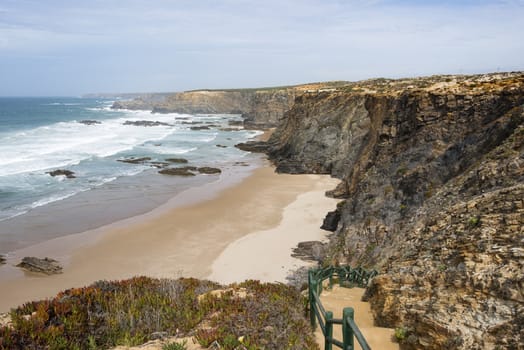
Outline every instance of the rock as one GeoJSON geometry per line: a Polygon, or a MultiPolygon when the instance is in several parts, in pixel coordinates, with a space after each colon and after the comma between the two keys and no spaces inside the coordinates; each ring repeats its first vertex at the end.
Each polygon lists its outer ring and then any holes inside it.
{"type": "Polygon", "coordinates": [[[129,157],[131,158],[119,159],[117,161],[126,163],[135,164],[143,164],[151,160],[151,158],[149,157],[139,157],[141,158],[129,157]]]}
{"type": "Polygon", "coordinates": [[[158,121],[152,121],[142,120],[140,121],[126,121],[122,124],[124,125],[139,126],[147,127],[162,126],[173,126],[170,124],[158,121]]]}
{"type": "Polygon", "coordinates": [[[92,125],[101,124],[101,122],[96,120],[82,120],[77,123],[80,123],[86,125],[92,125]]]}
{"type": "Polygon", "coordinates": [[[320,228],[327,231],[332,231],[332,232],[336,231],[340,217],[340,211],[336,210],[327,213],[322,225],[320,228]]]}
{"type": "Polygon", "coordinates": [[[195,131],[202,130],[210,130],[210,127],[206,125],[202,126],[194,126],[190,127],[190,129],[195,131]]]}
{"type": "Polygon", "coordinates": [[[318,241],[307,241],[298,243],[297,247],[293,249],[291,256],[302,260],[320,262],[323,258],[325,254],[325,249],[323,243],[318,241]]]}
{"type": "Polygon", "coordinates": [[[246,162],[236,162],[232,165],[237,166],[249,166],[250,164],[246,162]]]}
{"type": "Polygon", "coordinates": [[[234,128],[228,127],[226,128],[221,128],[218,130],[222,131],[227,132],[238,131],[242,129],[238,128],[234,128]]]}
{"type": "Polygon", "coordinates": [[[159,169],[164,168],[170,165],[170,163],[168,162],[164,162],[156,161],[154,162],[150,162],[150,164],[152,167],[159,168],[159,169]]]}
{"type": "Polygon", "coordinates": [[[226,124],[233,126],[244,126],[244,121],[242,120],[231,120],[226,124]]]}
{"type": "Polygon", "coordinates": [[[216,147],[223,148],[227,148],[228,146],[217,144],[216,147]]]}
{"type": "Polygon", "coordinates": [[[32,272],[42,273],[49,275],[62,273],[62,267],[58,263],[58,261],[51,259],[47,257],[43,259],[34,257],[24,257],[21,262],[16,266],[32,272]]]}
{"type": "Polygon", "coordinates": [[[163,331],[158,331],[160,332],[154,332],[149,335],[149,339],[151,340],[164,339],[168,337],[169,335],[168,333],[163,331]]]}
{"type": "Polygon", "coordinates": [[[209,167],[199,167],[197,170],[202,174],[220,174],[221,172],[221,170],[217,168],[209,167]]]}
{"type": "Polygon", "coordinates": [[[263,153],[267,152],[269,146],[267,142],[261,141],[249,141],[249,142],[237,144],[235,147],[241,150],[249,152],[259,153],[263,153]]]}
{"type": "Polygon", "coordinates": [[[195,174],[190,171],[196,169],[192,167],[185,167],[183,168],[166,168],[159,171],[159,173],[165,175],[184,176],[195,176],[195,174]]]}
{"type": "Polygon", "coordinates": [[[5,264],[6,262],[6,257],[4,255],[0,255],[0,265],[5,264]]]}
{"type": "Polygon", "coordinates": [[[73,171],[62,169],[52,171],[48,172],[45,173],[50,175],[53,177],[60,176],[64,176],[69,179],[76,178],[75,174],[73,171]]]}
{"type": "Polygon", "coordinates": [[[183,163],[188,163],[188,160],[183,158],[168,158],[164,160],[167,162],[174,163],[178,163],[182,164],[183,163]]]}

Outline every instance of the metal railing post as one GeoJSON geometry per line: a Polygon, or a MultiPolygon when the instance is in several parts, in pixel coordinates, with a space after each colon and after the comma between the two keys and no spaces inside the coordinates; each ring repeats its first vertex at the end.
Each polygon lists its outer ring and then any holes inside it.
{"type": "Polygon", "coordinates": [[[313,276],[313,270],[310,269],[308,272],[308,282],[310,310],[310,320],[313,330],[315,330],[316,326],[315,304],[315,298],[313,293],[315,286],[315,284],[313,276]]]}
{"type": "Polygon", "coordinates": [[[331,321],[333,318],[333,312],[329,311],[326,311],[325,318],[326,323],[325,326],[326,331],[325,336],[325,344],[324,349],[327,350],[332,350],[332,345],[331,340],[333,337],[333,324],[331,321]]]}
{"type": "Polygon", "coordinates": [[[350,307],[348,307],[343,309],[342,326],[342,330],[344,349],[349,349],[354,350],[354,340],[353,331],[347,321],[347,318],[354,319],[354,309],[350,307]]]}

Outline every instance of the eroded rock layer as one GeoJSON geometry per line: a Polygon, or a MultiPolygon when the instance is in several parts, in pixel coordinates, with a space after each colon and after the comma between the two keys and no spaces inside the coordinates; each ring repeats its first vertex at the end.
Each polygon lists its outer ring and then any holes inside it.
{"type": "Polygon", "coordinates": [[[268,142],[269,154],[281,172],[331,174],[341,179],[341,184],[330,194],[343,200],[338,209],[341,217],[331,243],[331,263],[343,262],[380,269],[382,276],[375,278],[366,295],[379,325],[403,328],[402,349],[427,349],[524,348],[524,135],[524,73],[508,73],[472,76],[446,76],[394,81],[376,80],[357,83],[334,91],[301,94],[268,142]]]}

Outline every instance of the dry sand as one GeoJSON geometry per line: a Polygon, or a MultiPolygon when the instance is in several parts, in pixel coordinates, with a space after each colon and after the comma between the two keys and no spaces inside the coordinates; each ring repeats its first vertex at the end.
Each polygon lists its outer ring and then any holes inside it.
{"type": "Polygon", "coordinates": [[[301,264],[298,260],[290,258],[291,248],[301,241],[322,238],[318,227],[324,214],[335,207],[335,201],[325,198],[323,192],[334,187],[337,181],[321,175],[276,175],[272,167],[266,166],[256,170],[241,182],[220,192],[212,199],[208,193],[200,193],[200,197],[207,200],[200,202],[184,193],[173,199],[186,204],[175,208],[160,210],[91,232],[63,237],[9,254],[8,265],[0,266],[0,313],[28,301],[53,296],[58,292],[67,288],[84,286],[101,279],[121,279],[139,275],[172,278],[187,276],[202,278],[209,276],[224,282],[248,278],[259,278],[265,280],[283,280],[288,269],[301,264]],[[65,264],[63,273],[59,275],[45,276],[22,272],[14,266],[24,256],[52,257],[65,264]],[[241,237],[249,234],[248,238],[238,241],[241,237]]]}

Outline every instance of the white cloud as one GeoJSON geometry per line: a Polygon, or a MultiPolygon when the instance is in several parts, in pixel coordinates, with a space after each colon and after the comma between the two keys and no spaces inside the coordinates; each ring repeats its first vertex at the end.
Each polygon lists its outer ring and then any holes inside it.
{"type": "MultiPolygon", "coordinates": [[[[494,67],[523,69],[524,45],[520,34],[524,32],[524,1],[470,1],[360,0],[221,0],[176,0],[105,0],[75,1],[57,0],[39,1],[5,0],[0,11],[0,66],[4,63],[21,65],[30,62],[35,69],[47,67],[37,57],[58,56],[65,58],[64,76],[81,67],[77,75],[79,89],[92,91],[93,74],[101,73],[105,80],[99,83],[114,84],[121,80],[111,76],[135,70],[137,76],[126,79],[126,86],[109,86],[105,89],[136,91],[159,84],[157,90],[180,89],[216,84],[212,77],[228,76],[227,86],[249,86],[329,79],[354,79],[385,75],[391,76],[453,72],[464,70],[488,70],[494,67]],[[180,78],[170,85],[162,75],[180,78]],[[26,59],[6,62],[11,58],[22,56],[26,59]]],[[[4,79],[9,79],[9,72],[1,72],[4,79]]]]}

